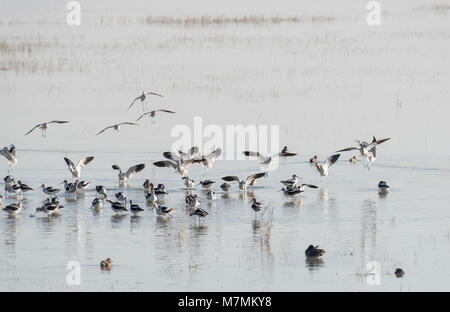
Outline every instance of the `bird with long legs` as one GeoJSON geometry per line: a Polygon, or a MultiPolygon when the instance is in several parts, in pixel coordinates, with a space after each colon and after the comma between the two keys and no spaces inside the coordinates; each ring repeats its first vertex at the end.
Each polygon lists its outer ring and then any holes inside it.
{"type": "Polygon", "coordinates": [[[264,173],[257,173],[249,176],[244,180],[240,180],[240,178],[236,176],[228,176],[222,177],[222,180],[227,181],[227,182],[234,181],[238,182],[239,188],[239,190],[244,191],[246,190],[249,185],[255,185],[257,179],[267,176],[267,172],[262,172],[264,173]]]}
{"type": "Polygon", "coordinates": [[[369,143],[365,141],[356,140],[357,144],[358,142],[359,147],[351,147],[340,150],[336,152],[344,152],[348,151],[359,150],[366,162],[365,166],[369,169],[371,168],[371,164],[376,160],[377,153],[376,155],[376,146],[389,140],[391,139],[389,138],[384,138],[386,139],[377,140],[374,136],[371,143],[369,143]]]}
{"type": "Polygon", "coordinates": [[[43,138],[45,138],[47,136],[47,132],[50,124],[62,124],[69,123],[69,121],[55,120],[53,120],[53,121],[41,123],[36,125],[29,131],[24,135],[26,136],[38,128],[41,129],[42,134],[41,132],[43,138]]]}
{"type": "Polygon", "coordinates": [[[146,103],[146,101],[149,95],[153,95],[161,97],[163,97],[163,95],[154,92],[150,92],[142,91],[142,94],[135,98],[132,102],[128,108],[128,110],[132,107],[137,100],[140,100],[141,102],[143,111],[147,110],[146,109],[145,105],[146,103]]]}

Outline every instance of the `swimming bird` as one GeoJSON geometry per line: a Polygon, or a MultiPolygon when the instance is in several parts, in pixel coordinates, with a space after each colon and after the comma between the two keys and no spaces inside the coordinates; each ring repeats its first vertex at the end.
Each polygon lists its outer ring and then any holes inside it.
{"type": "Polygon", "coordinates": [[[311,184],[303,184],[299,186],[298,186],[283,188],[280,190],[283,191],[284,195],[293,197],[292,198],[293,201],[294,199],[294,197],[299,194],[303,192],[305,192],[304,191],[306,187],[315,189],[319,187],[316,186],[311,184]]]}
{"type": "Polygon", "coordinates": [[[109,258],[105,259],[107,260],[103,260],[100,262],[100,266],[102,270],[109,270],[107,271],[111,270],[112,266],[112,260],[109,258]]]}
{"type": "Polygon", "coordinates": [[[386,192],[390,191],[390,187],[385,181],[381,181],[378,183],[378,187],[380,191],[381,192],[386,192]]]}
{"type": "Polygon", "coordinates": [[[45,187],[45,186],[43,183],[41,186],[43,193],[47,194],[48,195],[53,195],[57,194],[60,190],[61,189],[54,188],[50,186],[49,187],[45,187]]]}
{"type": "Polygon", "coordinates": [[[204,218],[208,216],[210,214],[207,211],[201,208],[196,208],[196,209],[190,212],[190,216],[198,216],[199,220],[199,224],[200,222],[200,218],[204,218]]]}
{"type": "Polygon", "coordinates": [[[329,157],[324,161],[323,162],[317,161],[315,164],[317,169],[321,176],[328,176],[328,169],[339,159],[340,155],[341,154],[336,154],[329,157]]]}
{"type": "Polygon", "coordinates": [[[147,116],[153,118],[155,117],[157,112],[162,112],[175,114],[175,112],[168,110],[164,109],[160,109],[158,110],[151,110],[153,111],[143,113],[136,121],[136,122],[143,118],[145,116],[147,116]]]}
{"type": "Polygon", "coordinates": [[[126,204],[119,202],[115,202],[107,199],[106,201],[111,204],[111,209],[118,214],[122,212],[127,212],[128,210],[126,208],[126,204]]]}
{"type": "Polygon", "coordinates": [[[354,155],[353,157],[349,159],[349,162],[354,164],[355,163],[359,162],[358,161],[358,160],[354,155]]]}
{"type": "Polygon", "coordinates": [[[106,199],[107,197],[107,191],[105,187],[100,185],[101,186],[96,186],[96,190],[97,194],[98,197],[106,199]]]}
{"type": "Polygon", "coordinates": [[[288,150],[287,146],[284,146],[284,147],[281,151],[279,155],[280,157],[284,157],[295,156],[298,154],[294,153],[290,153],[288,150]]]}
{"type": "Polygon", "coordinates": [[[322,249],[317,248],[319,247],[318,245],[314,247],[313,245],[309,245],[309,246],[305,251],[305,256],[308,258],[316,258],[322,256],[326,252],[322,249]]]}
{"type": "Polygon", "coordinates": [[[213,164],[217,158],[221,156],[222,151],[220,148],[216,148],[218,149],[215,149],[210,153],[206,155],[203,155],[201,158],[195,159],[201,163],[204,169],[204,173],[206,176],[208,168],[209,169],[212,168],[213,164]]]}
{"type": "Polygon", "coordinates": [[[141,212],[145,210],[143,209],[137,204],[133,204],[132,200],[128,201],[130,202],[130,211],[135,215],[139,214],[141,212]]]}
{"type": "Polygon", "coordinates": [[[4,211],[10,215],[15,215],[21,211],[22,207],[22,203],[21,201],[17,203],[13,203],[7,206],[2,209],[4,211]]]}
{"type": "Polygon", "coordinates": [[[311,158],[310,158],[309,162],[311,163],[315,163],[319,160],[318,159],[317,155],[315,155],[311,158]]]}
{"type": "Polygon", "coordinates": [[[34,189],[32,188],[27,185],[23,183],[19,180],[18,183],[19,186],[21,191],[22,192],[24,193],[29,191],[34,189]]]}
{"type": "Polygon", "coordinates": [[[234,181],[238,182],[240,191],[241,190],[246,190],[249,185],[253,185],[256,183],[256,179],[267,176],[267,173],[263,172],[265,173],[257,173],[249,176],[244,180],[240,180],[239,177],[235,176],[228,176],[222,177],[222,180],[227,181],[234,181]]]}
{"type": "Polygon", "coordinates": [[[193,188],[195,183],[195,181],[191,179],[187,176],[183,177],[182,176],[182,180],[184,180],[184,183],[187,188],[193,188]]]}
{"type": "Polygon", "coordinates": [[[135,123],[129,122],[120,122],[122,123],[115,124],[107,127],[100,131],[96,134],[94,135],[96,136],[111,128],[118,132],[119,132],[121,126],[126,125],[140,125],[135,123]]]}
{"type": "Polygon", "coordinates": [[[94,198],[94,199],[91,204],[91,209],[96,209],[98,210],[103,208],[103,202],[102,200],[98,198],[94,198]]]}
{"type": "Polygon", "coordinates": [[[201,160],[189,159],[185,160],[181,159],[176,161],[171,160],[157,161],[152,164],[158,167],[165,167],[172,168],[179,173],[182,177],[186,176],[188,172],[187,168],[191,165],[196,162],[198,163],[202,161],[201,160]]]}
{"type": "Polygon", "coordinates": [[[399,268],[397,268],[394,273],[398,279],[399,278],[400,278],[404,276],[405,272],[404,273],[403,269],[399,268]]]}
{"type": "Polygon", "coordinates": [[[17,164],[18,160],[18,159],[16,156],[16,149],[14,145],[12,143],[9,147],[7,146],[3,147],[0,151],[0,154],[4,156],[7,160],[9,165],[8,173],[13,167],[13,166],[17,164]]]}
{"type": "Polygon", "coordinates": [[[356,140],[357,144],[358,142],[359,147],[353,147],[342,149],[336,152],[342,152],[355,150],[359,150],[361,154],[366,161],[367,163],[368,169],[370,169],[371,164],[375,161],[376,157],[376,146],[389,140],[391,139],[389,138],[384,138],[386,139],[377,140],[374,136],[373,139],[371,143],[369,144],[368,142],[364,141],[356,140]]]}
{"type": "Polygon", "coordinates": [[[216,182],[211,180],[203,180],[205,181],[200,181],[198,185],[200,185],[205,189],[209,189],[207,190],[211,189],[216,182]]]}
{"type": "Polygon", "coordinates": [[[154,186],[152,182],[150,185],[150,191],[149,193],[145,195],[147,203],[152,204],[156,203],[156,202],[158,198],[155,193],[154,188],[154,186]]]}
{"type": "Polygon", "coordinates": [[[244,155],[248,156],[250,157],[255,156],[261,161],[260,164],[267,166],[269,166],[272,162],[275,157],[277,157],[281,156],[282,153],[277,153],[273,155],[269,156],[265,156],[258,152],[248,151],[243,151],[244,155]]]}
{"type": "Polygon", "coordinates": [[[42,137],[46,137],[47,135],[47,131],[50,124],[60,124],[69,123],[69,121],[65,121],[55,120],[54,121],[46,122],[39,124],[38,124],[25,134],[25,136],[29,134],[37,128],[40,128],[42,132],[42,137]]]}
{"type": "Polygon", "coordinates": [[[74,164],[69,158],[65,157],[64,158],[65,161],[68,166],[68,168],[74,178],[80,178],[81,173],[81,169],[90,163],[94,158],[93,156],[89,156],[91,157],[86,157],[82,159],[78,162],[76,166],[74,164]]]}
{"type": "Polygon", "coordinates": [[[255,212],[255,220],[257,216],[257,212],[261,211],[263,208],[262,204],[261,203],[256,201],[256,198],[254,198],[252,199],[252,203],[251,207],[255,212]]]}
{"type": "Polygon", "coordinates": [[[211,190],[207,192],[207,198],[210,200],[214,200],[216,199],[216,195],[214,191],[212,190],[211,190]]]}
{"type": "Polygon", "coordinates": [[[164,217],[168,216],[172,217],[172,214],[175,213],[175,209],[174,208],[170,208],[163,206],[158,206],[155,202],[154,208],[158,216],[160,216],[164,217]]]}
{"type": "Polygon", "coordinates": [[[122,172],[121,168],[117,165],[113,165],[112,168],[119,171],[118,178],[119,176],[119,182],[122,183],[130,179],[132,176],[141,171],[145,168],[145,164],[139,164],[131,167],[124,173],[122,172]]]}
{"type": "Polygon", "coordinates": [[[119,192],[115,194],[116,199],[119,201],[126,202],[127,198],[126,196],[123,192],[119,192]]]}
{"type": "Polygon", "coordinates": [[[157,195],[164,194],[168,194],[168,193],[164,184],[158,184],[156,188],[154,190],[155,194],[159,194],[157,195]]]}
{"type": "Polygon", "coordinates": [[[147,92],[143,91],[141,95],[135,98],[128,108],[128,111],[138,99],[139,101],[140,99],[142,106],[142,107],[145,112],[144,105],[148,96],[149,95],[153,95],[161,97],[163,97],[163,95],[157,93],[151,92],[147,92]]]}
{"type": "Polygon", "coordinates": [[[293,174],[291,179],[290,179],[279,181],[287,187],[293,187],[297,186],[298,182],[298,176],[295,174],[293,174]]]}
{"type": "Polygon", "coordinates": [[[226,183],[224,183],[220,186],[221,190],[225,192],[225,193],[229,193],[228,192],[231,187],[231,185],[225,182],[226,183]]]}

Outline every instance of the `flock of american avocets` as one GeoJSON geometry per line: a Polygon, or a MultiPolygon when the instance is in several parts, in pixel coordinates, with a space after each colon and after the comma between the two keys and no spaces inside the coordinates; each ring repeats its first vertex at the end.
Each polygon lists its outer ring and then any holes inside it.
{"type": "MultiPolygon", "coordinates": [[[[222,153],[221,149],[217,148],[207,154],[200,154],[198,147],[194,146],[186,152],[164,152],[163,156],[166,160],[153,162],[153,166],[171,168],[181,176],[182,181],[188,190],[200,185],[206,192],[206,198],[211,201],[216,199],[214,188],[216,182],[208,179],[200,181],[197,185],[188,175],[188,168],[196,163],[202,166],[205,174],[212,168],[215,161],[222,153]]],[[[109,203],[112,210],[117,214],[130,212],[136,215],[145,210],[127,197],[123,191],[114,194],[115,200],[111,200],[105,187],[100,185],[95,187],[96,196],[91,205],[92,209],[102,209],[104,202],[109,203]]],[[[64,190],[67,196],[75,195],[88,189],[92,183],[85,181],[80,181],[81,170],[95,159],[92,155],[79,160],[77,164],[65,156],[64,160],[75,181],[71,182],[64,180],[64,190]]],[[[172,216],[176,209],[158,205],[158,197],[168,193],[163,183],[156,186],[148,178],[143,185],[144,194],[146,202],[152,206],[158,216],[166,218],[172,216]]],[[[63,207],[57,195],[62,189],[42,184],[41,188],[43,193],[49,196],[40,207],[36,208],[36,213],[43,212],[50,216],[60,213],[63,207]]],[[[335,153],[359,150],[369,169],[376,158],[376,146],[385,142],[390,138],[378,140],[374,137],[371,142],[357,140],[359,147],[352,147],[339,150],[335,153]]],[[[242,179],[237,176],[226,176],[221,179],[225,182],[219,186],[225,194],[232,188],[228,182],[237,182],[239,191],[246,191],[248,187],[255,185],[257,180],[263,177],[267,177],[267,172],[259,172],[242,179]]],[[[285,186],[280,190],[294,201],[294,197],[302,193],[308,188],[317,189],[316,185],[305,183],[299,184],[299,177],[294,174],[292,178],[280,181],[285,186]]],[[[4,178],[5,196],[12,194],[16,197],[34,189],[18,180],[17,183],[12,175],[8,175],[4,178]]],[[[289,157],[296,156],[296,153],[291,153],[286,146],[280,152],[273,155],[263,155],[257,151],[243,151],[244,156],[256,157],[262,165],[269,166],[275,157],[289,157]]],[[[191,216],[196,216],[200,219],[208,216],[209,212],[199,206],[201,202],[198,195],[188,194],[184,200],[191,216]]],[[[340,158],[341,154],[335,154],[321,161],[315,156],[309,160],[316,168],[321,177],[328,176],[330,167],[340,158]]],[[[145,163],[132,166],[124,172],[119,165],[113,164],[112,169],[118,171],[119,184],[124,185],[135,175],[145,169],[145,163]]],[[[137,120],[141,119],[146,116],[153,117],[159,112],[173,113],[175,112],[163,109],[146,112],[146,101],[149,95],[163,96],[157,93],[144,91],[141,95],[135,98],[128,108],[132,107],[136,101],[140,100],[144,112],[137,120]]],[[[9,172],[18,162],[15,145],[2,147],[0,153],[9,161],[9,172]]],[[[49,125],[66,123],[70,121],[54,120],[35,125],[26,135],[38,128],[42,130],[42,136],[46,137],[49,125]]],[[[2,209],[7,213],[13,216],[22,210],[22,201],[10,204],[2,209]]],[[[95,135],[99,135],[109,129],[119,130],[120,126],[127,125],[139,125],[131,122],[122,122],[105,128],[95,135]]],[[[255,213],[255,219],[264,206],[253,197],[251,207],[255,213]]],[[[389,187],[385,181],[380,181],[378,188],[384,192],[389,191],[389,187]]],[[[357,158],[354,156],[348,160],[352,163],[358,162],[357,158]]],[[[3,196],[0,196],[0,205],[2,205],[3,196]]]]}

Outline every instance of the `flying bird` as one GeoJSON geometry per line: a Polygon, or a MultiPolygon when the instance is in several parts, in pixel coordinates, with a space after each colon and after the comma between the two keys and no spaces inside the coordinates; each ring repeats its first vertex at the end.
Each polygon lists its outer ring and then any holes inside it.
{"type": "Polygon", "coordinates": [[[81,169],[91,162],[94,158],[93,156],[89,156],[91,157],[86,157],[80,160],[76,166],[74,164],[69,158],[65,157],[64,158],[65,161],[68,166],[68,168],[72,174],[73,177],[76,178],[80,178],[81,173],[81,169]]]}
{"type": "Polygon", "coordinates": [[[135,123],[129,122],[120,122],[122,123],[115,124],[111,126],[109,126],[105,128],[99,132],[94,136],[96,136],[102,133],[106,130],[112,128],[118,132],[119,132],[120,128],[120,126],[125,125],[140,125],[135,123]]]}
{"type": "Polygon", "coordinates": [[[157,112],[162,112],[175,114],[175,112],[168,110],[164,109],[161,109],[157,110],[151,110],[153,111],[143,113],[136,121],[138,121],[144,117],[146,116],[154,118],[155,117],[157,112]]]}
{"type": "Polygon", "coordinates": [[[157,161],[152,164],[158,167],[165,167],[172,168],[179,173],[182,177],[186,176],[188,172],[187,168],[194,163],[198,163],[202,162],[202,159],[198,160],[192,159],[185,160],[181,159],[176,161],[171,160],[157,161]]]}
{"type": "Polygon", "coordinates": [[[265,156],[258,152],[248,151],[243,151],[243,154],[247,156],[252,157],[252,156],[256,157],[261,161],[260,164],[267,166],[269,166],[272,162],[275,157],[278,157],[282,155],[282,153],[277,153],[273,155],[269,156],[265,156]]]}
{"type": "Polygon", "coordinates": [[[141,171],[145,168],[145,164],[139,164],[131,167],[124,173],[118,165],[114,165],[111,167],[115,170],[118,170],[119,172],[118,177],[119,175],[119,182],[123,183],[124,182],[130,179],[132,176],[141,171]]]}
{"type": "Polygon", "coordinates": [[[55,120],[54,121],[46,122],[39,124],[38,124],[25,134],[25,136],[29,134],[37,128],[40,128],[42,132],[42,137],[46,137],[47,135],[47,131],[48,129],[50,124],[60,124],[69,123],[69,121],[65,121],[55,120]]]}
{"type": "Polygon", "coordinates": [[[316,167],[321,176],[328,176],[328,169],[339,159],[340,155],[341,154],[336,154],[327,158],[325,161],[321,162],[319,161],[315,162],[316,167]]]}
{"type": "Polygon", "coordinates": [[[210,153],[206,155],[204,155],[200,158],[195,160],[200,161],[200,162],[204,168],[204,174],[206,174],[208,169],[212,168],[212,166],[216,159],[221,156],[222,150],[219,148],[217,148],[210,153]]]}
{"type": "Polygon", "coordinates": [[[259,173],[248,176],[245,180],[240,180],[239,177],[235,176],[228,176],[222,177],[222,180],[227,181],[227,182],[234,181],[238,182],[240,191],[241,190],[246,190],[249,185],[253,185],[256,183],[256,179],[267,176],[267,173],[263,172],[265,173],[259,173]]]}
{"type": "Polygon", "coordinates": [[[367,161],[368,165],[368,169],[370,169],[370,165],[375,161],[376,157],[376,146],[389,140],[391,139],[389,138],[384,138],[386,139],[377,140],[374,136],[373,139],[371,143],[369,144],[368,142],[364,141],[356,140],[357,144],[358,142],[359,147],[353,147],[347,148],[337,151],[338,152],[342,152],[355,150],[359,150],[364,159],[367,161]]]}
{"type": "Polygon", "coordinates": [[[128,111],[138,99],[139,101],[140,99],[142,106],[143,110],[145,111],[145,109],[144,105],[148,96],[149,95],[153,95],[161,97],[163,97],[163,95],[157,93],[151,92],[147,92],[143,91],[141,95],[135,98],[128,108],[128,111]]]}

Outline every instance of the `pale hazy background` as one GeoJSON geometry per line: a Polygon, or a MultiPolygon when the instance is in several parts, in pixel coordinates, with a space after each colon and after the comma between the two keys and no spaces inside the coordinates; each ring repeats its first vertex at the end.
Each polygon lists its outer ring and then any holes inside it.
{"type": "Polygon", "coordinates": [[[326,155],[340,148],[351,146],[355,138],[392,137],[390,142],[383,145],[385,155],[395,155],[448,158],[450,151],[448,141],[450,109],[448,103],[450,32],[450,1],[380,1],[382,12],[381,26],[367,26],[366,1],[151,1],[81,1],[81,26],[66,25],[67,1],[0,1],[0,108],[0,145],[14,143],[18,149],[79,150],[99,150],[162,151],[168,149],[174,140],[170,135],[171,128],[178,124],[193,125],[193,116],[203,116],[203,124],[280,124],[281,143],[304,155],[315,154],[326,155]],[[149,119],[142,120],[142,126],[94,137],[102,128],[118,121],[133,121],[143,112],[140,103],[127,112],[128,105],[143,89],[161,92],[166,97],[151,99],[152,107],[175,110],[177,115],[160,115],[153,125],[149,119]],[[181,20],[205,15],[212,17],[298,17],[297,22],[201,24],[190,25],[152,22],[157,17],[169,17],[181,20]],[[54,119],[67,119],[72,123],[51,129],[44,143],[37,132],[27,137],[23,135],[37,123],[54,119]],[[397,116],[397,91],[402,105],[397,116]]]}

